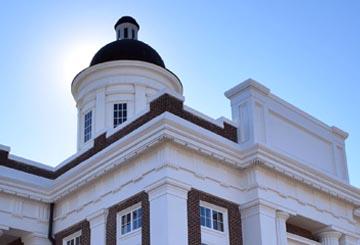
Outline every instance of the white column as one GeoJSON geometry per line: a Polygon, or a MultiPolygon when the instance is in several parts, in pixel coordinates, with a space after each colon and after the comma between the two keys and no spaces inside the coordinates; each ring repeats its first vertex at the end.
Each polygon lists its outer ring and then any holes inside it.
{"type": "Polygon", "coordinates": [[[81,113],[79,108],[78,107],[77,118],[77,149],[80,150],[81,142],[81,113]]]}
{"type": "Polygon", "coordinates": [[[135,85],[135,96],[134,100],[135,110],[134,110],[136,115],[138,113],[145,110],[146,108],[146,102],[147,104],[146,97],[146,88],[143,86],[139,85],[135,85]]]}
{"type": "Polygon", "coordinates": [[[107,209],[103,209],[91,215],[87,218],[90,224],[90,230],[91,232],[90,237],[91,239],[90,244],[93,245],[105,245],[106,243],[106,223],[108,211],[107,209]]]}
{"type": "Polygon", "coordinates": [[[240,207],[242,223],[243,239],[243,244],[260,245],[277,245],[276,233],[277,235],[276,226],[276,210],[271,207],[258,202],[245,205],[240,207]]]}
{"type": "Polygon", "coordinates": [[[290,215],[288,213],[280,211],[277,211],[276,214],[276,221],[277,239],[277,244],[280,245],[287,245],[287,237],[286,222],[290,215]]]}
{"type": "Polygon", "coordinates": [[[24,244],[25,245],[51,245],[51,243],[49,239],[48,241],[47,235],[39,234],[35,233],[31,233],[21,238],[21,239],[24,244]]]}
{"type": "Polygon", "coordinates": [[[319,238],[322,245],[339,245],[339,238],[341,237],[341,233],[336,231],[330,230],[328,231],[324,231],[317,234],[317,235],[319,238]]]}
{"type": "Polygon", "coordinates": [[[348,235],[343,235],[340,240],[339,244],[342,245],[358,245],[359,239],[348,235]]]}
{"type": "Polygon", "coordinates": [[[187,218],[187,194],[190,189],[188,186],[173,180],[168,179],[164,179],[146,188],[149,195],[150,207],[150,222],[151,244],[162,245],[176,244],[177,245],[188,245],[187,218]]]}
{"type": "Polygon", "coordinates": [[[106,98],[105,89],[98,89],[96,93],[96,100],[95,119],[95,135],[97,135],[97,133],[102,131],[104,130],[106,126],[106,121],[105,123],[106,117],[106,98]]]}

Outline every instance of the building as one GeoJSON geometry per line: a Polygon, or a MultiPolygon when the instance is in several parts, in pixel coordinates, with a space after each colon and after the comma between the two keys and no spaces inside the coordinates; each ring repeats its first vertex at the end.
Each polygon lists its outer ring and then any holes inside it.
{"type": "Polygon", "coordinates": [[[54,168],[13,155],[7,146],[0,147],[0,244],[45,245],[49,244],[116,245],[201,245],[306,245],[353,245],[360,244],[360,191],[349,184],[345,150],[346,132],[327,125],[276,96],[266,87],[250,79],[228,90],[224,95],[231,101],[232,119],[220,118],[215,120],[185,105],[182,85],[178,77],[167,69],[160,55],[148,45],[137,40],[139,25],[132,17],[122,17],[115,25],[117,40],[100,49],[91,62],[90,66],[79,73],[72,82],[72,93],[78,107],[78,152],[54,168]]]}

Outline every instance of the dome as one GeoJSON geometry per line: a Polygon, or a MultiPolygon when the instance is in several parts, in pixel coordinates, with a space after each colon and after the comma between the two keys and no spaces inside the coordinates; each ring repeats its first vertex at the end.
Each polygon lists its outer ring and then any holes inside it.
{"type": "Polygon", "coordinates": [[[105,46],[98,51],[93,58],[91,62],[90,66],[94,66],[94,65],[106,62],[120,60],[135,60],[147,62],[157,65],[161,67],[165,68],[165,65],[161,57],[153,48],[146,44],[140,41],[133,39],[122,39],[110,43],[105,46]]]}

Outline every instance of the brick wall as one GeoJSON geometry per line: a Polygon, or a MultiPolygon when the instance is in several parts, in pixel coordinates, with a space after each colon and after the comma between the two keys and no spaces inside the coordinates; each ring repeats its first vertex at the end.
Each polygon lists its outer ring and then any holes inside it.
{"type": "Polygon", "coordinates": [[[105,133],[94,139],[94,146],[55,171],[53,171],[18,161],[9,158],[9,152],[0,150],[0,165],[46,178],[51,179],[55,179],[81,163],[118,140],[122,138],[156,117],[167,111],[197,125],[234,142],[237,142],[237,128],[225,122],[224,123],[224,128],[218,126],[185,110],[183,107],[183,102],[168,94],[164,94],[150,103],[150,111],[136,119],[135,120],[119,130],[108,138],[107,138],[105,133]]]}
{"type": "Polygon", "coordinates": [[[150,217],[149,202],[148,195],[145,191],[138,194],[109,208],[109,211],[107,219],[106,230],[106,245],[116,245],[117,230],[117,226],[116,221],[117,213],[140,202],[141,202],[142,212],[142,230],[141,228],[142,234],[142,245],[150,245],[150,217]]]}
{"type": "Polygon", "coordinates": [[[225,200],[211,195],[194,189],[188,192],[188,208],[187,206],[188,214],[188,245],[201,245],[201,239],[200,212],[200,201],[204,201],[224,208],[228,210],[228,215],[229,237],[230,245],[242,245],[242,237],[241,218],[239,208],[240,207],[236,204],[225,200]]]}
{"type": "Polygon", "coordinates": [[[88,221],[86,220],[83,221],[78,223],[56,234],[55,235],[55,245],[62,245],[63,243],[63,239],[72,234],[76,232],[81,230],[81,245],[90,245],[90,225],[88,221]]]}

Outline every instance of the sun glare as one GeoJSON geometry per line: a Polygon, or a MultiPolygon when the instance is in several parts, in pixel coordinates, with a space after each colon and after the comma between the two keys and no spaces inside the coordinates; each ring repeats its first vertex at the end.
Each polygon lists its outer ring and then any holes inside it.
{"type": "Polygon", "coordinates": [[[100,46],[96,43],[92,43],[84,41],[82,42],[78,42],[68,45],[64,51],[62,61],[62,73],[65,80],[71,82],[78,73],[84,69],[89,66],[92,58],[100,46]]]}

